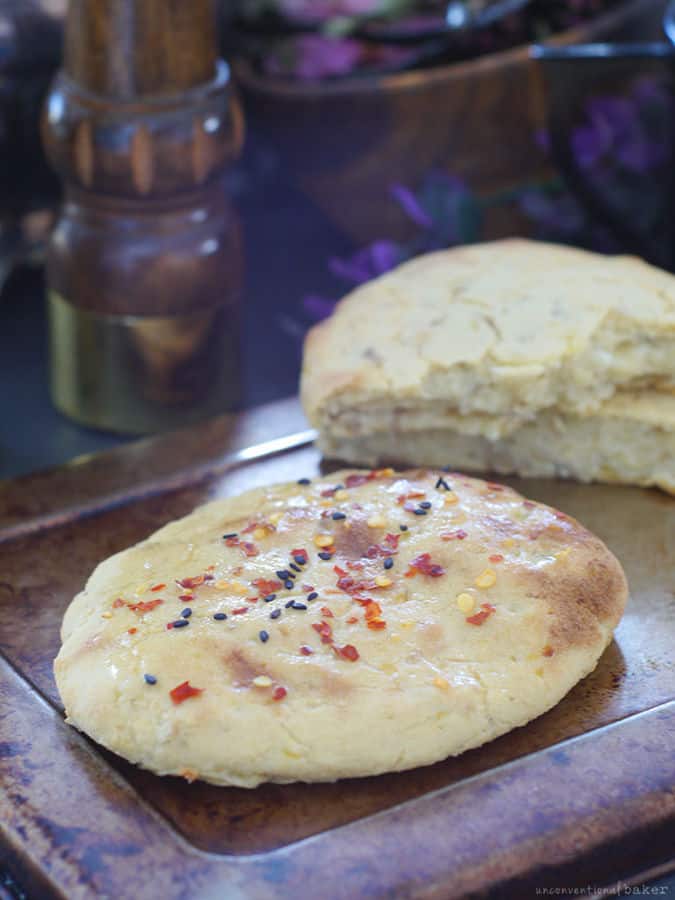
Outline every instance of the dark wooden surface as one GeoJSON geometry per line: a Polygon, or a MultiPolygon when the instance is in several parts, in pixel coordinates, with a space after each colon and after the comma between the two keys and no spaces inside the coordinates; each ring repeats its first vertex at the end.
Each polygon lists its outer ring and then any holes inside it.
{"type": "Polygon", "coordinates": [[[454,760],[405,773],[322,785],[268,785],[249,792],[155,777],[102,750],[64,724],[51,670],[62,612],[97,562],[206,500],[272,480],[311,475],[321,463],[294,400],[231,419],[218,420],[180,435],[153,439],[44,474],[0,485],[0,774],[4,790],[0,797],[1,860],[35,896],[200,897],[454,897],[483,892],[496,897],[534,897],[537,888],[636,883],[675,864],[675,691],[674,636],[675,500],[655,491],[543,481],[511,482],[530,496],[552,503],[578,517],[604,538],[625,565],[632,591],[627,613],[597,669],[550,712],[529,725],[454,760]],[[243,448],[261,440],[267,443],[252,460],[243,448]]]}

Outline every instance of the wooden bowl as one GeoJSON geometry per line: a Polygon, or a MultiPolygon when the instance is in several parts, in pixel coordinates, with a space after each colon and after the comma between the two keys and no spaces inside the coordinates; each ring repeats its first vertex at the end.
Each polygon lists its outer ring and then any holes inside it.
{"type": "MultiPolygon", "coordinates": [[[[414,187],[425,173],[437,167],[463,179],[481,196],[548,173],[547,161],[534,142],[534,134],[546,124],[546,95],[539,67],[530,59],[527,45],[467,62],[393,74],[315,83],[289,81],[261,75],[244,61],[235,62],[234,71],[243,95],[251,141],[262,140],[279,152],[285,177],[301,187],[338,227],[360,243],[384,236],[401,239],[409,235],[412,227],[388,192],[394,182],[414,187]]],[[[559,34],[551,41],[558,44],[613,40],[627,35],[633,40],[659,33],[664,0],[628,0],[579,28],[559,34]]],[[[486,238],[524,230],[517,213],[502,212],[486,223],[486,238]]]]}

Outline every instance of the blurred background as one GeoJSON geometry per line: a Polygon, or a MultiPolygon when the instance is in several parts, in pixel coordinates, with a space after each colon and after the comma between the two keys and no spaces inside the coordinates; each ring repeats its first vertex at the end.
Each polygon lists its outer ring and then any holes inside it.
{"type": "MultiPolygon", "coordinates": [[[[303,336],[348,290],[420,252],[515,234],[568,243],[606,252],[636,252],[665,267],[673,268],[672,49],[662,0],[278,0],[224,0],[216,8],[218,53],[229,63],[237,111],[246,127],[242,145],[208,186],[211,193],[226,198],[241,238],[232,245],[242,267],[235,300],[242,322],[232,326],[230,385],[221,408],[245,408],[296,393],[303,336]],[[573,48],[587,44],[617,45],[588,53],[573,48]]],[[[2,148],[0,212],[0,478],[11,477],[130,439],[123,428],[102,429],[57,411],[50,398],[45,259],[64,194],[64,167],[46,162],[40,122],[49,87],[63,62],[66,0],[0,0],[0,141],[2,148]]],[[[95,141],[74,146],[75,166],[83,179],[98,152],[95,141]]],[[[113,97],[109,102],[122,136],[129,104],[113,97]]],[[[130,148],[133,173],[143,172],[143,141],[130,148]]],[[[87,203],[85,182],[63,207],[72,222],[77,218],[67,204],[87,203]]],[[[52,97],[47,126],[58,136],[59,112],[52,97]]],[[[114,196],[116,187],[97,185],[95,176],[89,190],[114,196]]],[[[188,109],[193,94],[186,89],[180,101],[188,109]]]]}

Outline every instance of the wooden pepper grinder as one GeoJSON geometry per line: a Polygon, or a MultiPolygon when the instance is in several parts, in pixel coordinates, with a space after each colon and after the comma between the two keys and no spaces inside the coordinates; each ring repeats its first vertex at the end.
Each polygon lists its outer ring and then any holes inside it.
{"type": "Polygon", "coordinates": [[[241,150],[243,132],[242,111],[231,90],[228,66],[217,55],[215,9],[209,0],[71,0],[66,21],[64,64],[47,97],[43,120],[43,137],[48,157],[65,182],[65,200],[49,245],[47,266],[52,396],[57,408],[81,423],[110,430],[143,433],[181,425],[233,406],[238,399],[238,312],[242,255],[240,229],[222,183],[223,171],[241,150]]]}

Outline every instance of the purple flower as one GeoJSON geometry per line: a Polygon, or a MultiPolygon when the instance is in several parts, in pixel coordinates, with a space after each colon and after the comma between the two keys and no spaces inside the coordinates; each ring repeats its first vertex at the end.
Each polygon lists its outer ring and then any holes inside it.
{"type": "Polygon", "coordinates": [[[664,161],[668,152],[667,143],[648,132],[642,106],[654,97],[643,82],[638,93],[634,91],[629,97],[594,97],[586,105],[587,123],[574,130],[571,140],[574,153],[581,167],[592,170],[611,156],[628,171],[642,176],[664,161]]]}
{"type": "Polygon", "coordinates": [[[334,309],[337,301],[328,299],[317,295],[308,295],[303,300],[303,307],[310,317],[315,320],[321,320],[330,316],[334,309]]]}
{"type": "Polygon", "coordinates": [[[336,40],[322,35],[309,34],[281,43],[277,54],[265,58],[266,70],[271,74],[291,74],[300,80],[313,80],[347,74],[357,68],[361,55],[361,48],[358,41],[350,40],[336,40]]]}
{"type": "Polygon", "coordinates": [[[376,45],[349,38],[341,38],[320,34],[306,34],[276,42],[274,51],[264,56],[263,63],[266,73],[273,75],[291,76],[302,81],[313,81],[349,75],[357,71],[379,70],[382,66],[396,68],[404,65],[412,58],[410,50],[392,45],[376,45]]]}
{"type": "Polygon", "coordinates": [[[396,184],[391,187],[390,191],[392,195],[413,222],[424,228],[428,228],[432,226],[433,220],[423,208],[414,193],[403,185],[396,184]]]}
{"type": "Polygon", "coordinates": [[[402,251],[397,243],[386,240],[379,240],[357,252],[352,256],[346,259],[334,258],[330,259],[329,266],[331,272],[349,283],[356,285],[361,284],[386,272],[395,267],[402,260],[402,251]]]}
{"type": "Polygon", "coordinates": [[[376,12],[381,5],[380,0],[279,0],[278,4],[282,13],[290,18],[297,18],[305,20],[319,21],[329,19],[338,16],[359,16],[376,12]]]}

